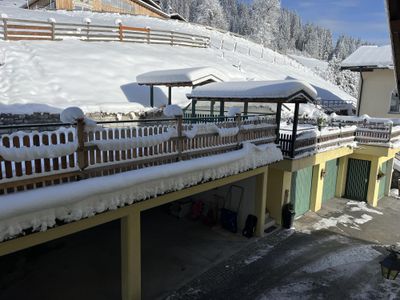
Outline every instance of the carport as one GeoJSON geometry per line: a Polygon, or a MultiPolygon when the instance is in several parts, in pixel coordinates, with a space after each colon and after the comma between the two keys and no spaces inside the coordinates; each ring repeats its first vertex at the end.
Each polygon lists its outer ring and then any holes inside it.
{"type": "Polygon", "coordinates": [[[172,105],[172,87],[191,87],[193,88],[213,82],[219,82],[224,81],[225,76],[220,72],[213,68],[209,67],[196,67],[194,68],[172,69],[147,72],[139,75],[136,77],[138,85],[145,85],[150,87],[150,106],[154,108],[154,86],[164,86],[168,87],[168,105],[172,105]]]}

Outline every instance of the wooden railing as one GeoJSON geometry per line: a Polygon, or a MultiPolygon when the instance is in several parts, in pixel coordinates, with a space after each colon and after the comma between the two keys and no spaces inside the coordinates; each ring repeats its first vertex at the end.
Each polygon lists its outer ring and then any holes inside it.
{"type": "Polygon", "coordinates": [[[292,135],[290,131],[281,130],[279,142],[283,155],[286,157],[294,158],[303,156],[307,153],[312,153],[333,147],[337,147],[349,144],[353,142],[357,142],[361,144],[377,144],[385,146],[390,146],[389,143],[400,142],[400,126],[394,127],[390,125],[376,124],[364,124],[354,123],[355,125],[351,127],[335,127],[338,129],[332,133],[327,132],[323,133],[315,133],[311,130],[304,130],[298,133],[295,140],[294,147],[292,147],[292,135]]]}
{"type": "Polygon", "coordinates": [[[326,149],[333,147],[339,147],[350,143],[355,141],[355,129],[342,132],[338,132],[330,134],[315,134],[309,131],[305,131],[297,134],[294,145],[294,149],[292,146],[292,134],[290,133],[281,132],[279,142],[281,148],[282,154],[286,157],[294,158],[303,156],[309,153],[314,153],[326,149]]]}
{"type": "Polygon", "coordinates": [[[61,40],[65,38],[76,38],[85,41],[114,41],[140,43],[155,44],[162,44],[174,46],[181,46],[205,48],[209,47],[210,41],[209,37],[193,34],[162,30],[155,30],[148,28],[134,27],[126,26],[122,24],[116,25],[96,25],[89,23],[84,24],[64,23],[58,23],[50,21],[25,20],[21,19],[4,18],[0,18],[0,26],[2,30],[4,40],[61,40]]]}
{"type": "Polygon", "coordinates": [[[159,165],[232,151],[240,148],[240,144],[245,141],[257,144],[273,143],[276,139],[275,133],[276,129],[275,121],[268,118],[260,118],[249,120],[228,118],[214,123],[202,123],[222,128],[228,128],[239,129],[235,134],[222,135],[217,132],[199,132],[190,138],[188,133],[197,125],[190,124],[194,121],[180,118],[173,119],[151,120],[129,126],[121,126],[121,123],[104,122],[102,127],[86,128],[82,120],[75,126],[63,127],[55,131],[45,132],[15,132],[9,135],[1,135],[0,147],[16,150],[22,147],[29,152],[28,156],[21,155],[19,159],[7,159],[0,156],[0,194],[9,193],[69,182],[93,177],[104,176],[136,169],[159,165]],[[72,152],[65,152],[55,157],[44,155],[47,151],[49,145],[73,148],[72,152]],[[126,143],[134,142],[136,146],[126,148],[126,143]],[[170,130],[175,132],[165,139],[165,134],[170,134],[170,130]],[[34,157],[31,153],[39,153],[34,157]],[[107,149],[111,146],[116,148],[107,149]]]}

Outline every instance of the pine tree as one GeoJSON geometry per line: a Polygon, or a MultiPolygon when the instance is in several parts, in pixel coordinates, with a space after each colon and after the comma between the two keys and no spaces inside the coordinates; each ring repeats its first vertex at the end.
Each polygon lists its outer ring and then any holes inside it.
{"type": "Polygon", "coordinates": [[[228,22],[225,14],[221,5],[218,0],[198,0],[196,5],[193,11],[194,16],[194,21],[201,24],[210,26],[222,29],[228,29],[228,22]]]}

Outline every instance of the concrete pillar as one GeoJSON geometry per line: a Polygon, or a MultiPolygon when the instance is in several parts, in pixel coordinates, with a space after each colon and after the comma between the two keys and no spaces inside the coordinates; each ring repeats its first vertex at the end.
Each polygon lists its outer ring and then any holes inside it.
{"type": "Polygon", "coordinates": [[[374,156],[371,160],[371,167],[369,181],[368,187],[367,202],[370,206],[376,207],[378,203],[379,183],[377,179],[380,167],[380,162],[379,158],[375,157],[374,156]]]}
{"type": "Polygon", "coordinates": [[[348,157],[341,157],[339,160],[338,173],[337,177],[336,190],[335,196],[339,198],[344,196],[345,192],[347,176],[347,173],[348,157]]]}
{"type": "Polygon", "coordinates": [[[268,173],[268,167],[265,167],[265,171],[257,176],[256,179],[256,183],[255,206],[255,211],[257,218],[256,236],[261,237],[263,236],[264,232],[264,228],[266,208],[267,193],[268,173]]]}
{"type": "Polygon", "coordinates": [[[325,162],[321,163],[321,164],[313,166],[312,187],[311,193],[311,197],[310,210],[314,212],[316,212],[320,210],[322,206],[323,189],[324,179],[324,178],[321,173],[326,171],[326,164],[325,162]]]}
{"type": "Polygon", "coordinates": [[[393,158],[389,160],[387,164],[387,170],[386,177],[387,175],[385,190],[385,196],[389,196],[390,192],[392,179],[394,163],[394,158],[393,158]]]}
{"type": "Polygon", "coordinates": [[[122,300],[141,300],[141,243],[140,214],[140,210],[138,209],[121,219],[121,271],[122,293],[122,300]]]}
{"type": "Polygon", "coordinates": [[[278,169],[276,169],[269,167],[268,170],[267,196],[266,210],[267,209],[273,219],[278,223],[276,224],[281,224],[282,213],[282,209],[283,205],[289,202],[290,196],[291,183],[292,173],[278,169]]]}

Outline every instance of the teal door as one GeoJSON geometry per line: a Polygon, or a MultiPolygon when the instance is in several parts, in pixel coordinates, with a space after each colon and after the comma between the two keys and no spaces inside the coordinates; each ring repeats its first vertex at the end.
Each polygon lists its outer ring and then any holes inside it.
{"type": "Polygon", "coordinates": [[[379,183],[379,188],[378,199],[380,199],[384,197],[385,195],[385,190],[387,179],[387,167],[388,163],[386,160],[386,162],[382,164],[380,171],[383,171],[381,172],[385,174],[380,178],[379,183]]]}
{"type": "Polygon", "coordinates": [[[338,159],[334,159],[327,162],[325,168],[326,173],[324,178],[323,191],[323,195],[322,199],[324,203],[325,202],[335,197],[336,191],[336,187],[338,171],[338,159]]]}
{"type": "Polygon", "coordinates": [[[370,161],[365,160],[353,159],[348,159],[348,165],[347,176],[345,192],[345,198],[361,201],[367,201],[368,185],[369,181],[370,169],[371,165],[370,161]]]}
{"type": "Polygon", "coordinates": [[[291,201],[294,205],[295,210],[296,214],[296,217],[300,216],[309,211],[310,207],[312,181],[313,167],[309,167],[300,170],[293,173],[292,177],[291,190],[291,201]]]}

